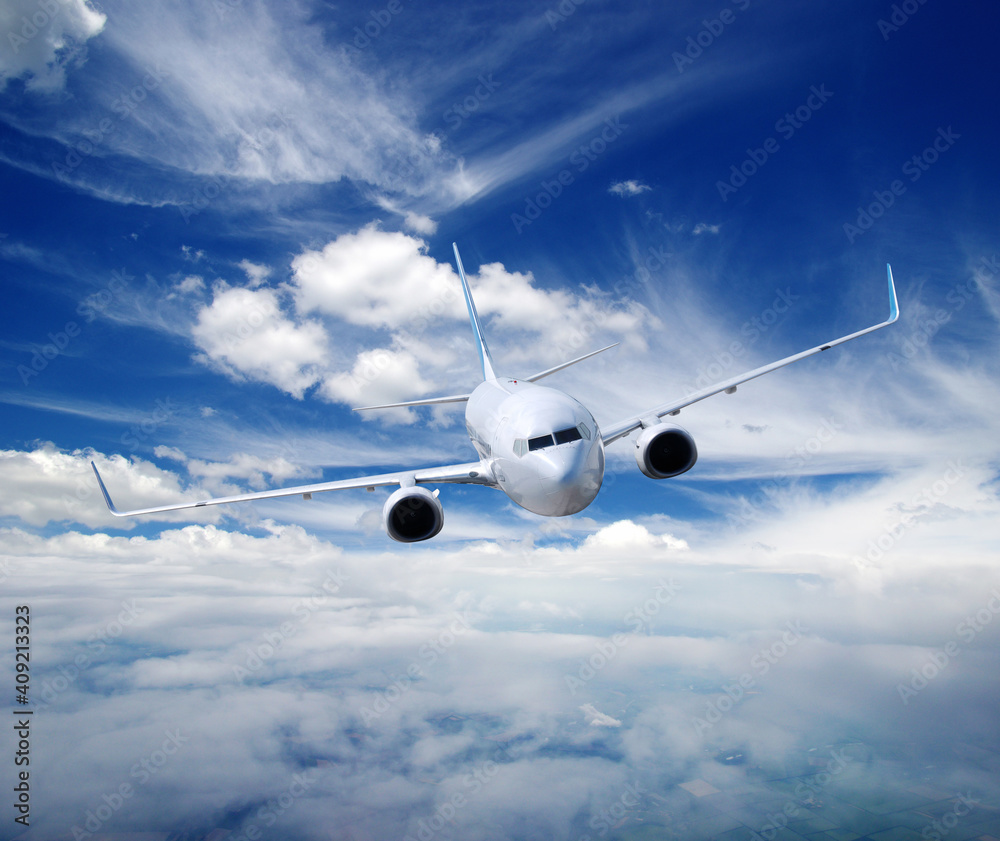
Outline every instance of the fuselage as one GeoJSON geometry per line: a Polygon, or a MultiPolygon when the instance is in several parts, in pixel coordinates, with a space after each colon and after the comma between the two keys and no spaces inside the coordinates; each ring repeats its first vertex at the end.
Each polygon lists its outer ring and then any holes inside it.
{"type": "Polygon", "coordinates": [[[566,393],[512,378],[501,377],[480,384],[468,399],[466,410],[466,423],[469,436],[481,459],[489,463],[498,485],[516,504],[532,512],[547,516],[562,516],[574,514],[586,508],[596,496],[602,484],[605,464],[603,443],[596,421],[584,406],[566,393]]]}

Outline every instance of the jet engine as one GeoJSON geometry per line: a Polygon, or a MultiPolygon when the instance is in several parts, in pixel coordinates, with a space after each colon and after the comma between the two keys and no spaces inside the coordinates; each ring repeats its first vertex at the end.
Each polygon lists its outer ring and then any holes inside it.
{"type": "Polygon", "coordinates": [[[643,474],[652,479],[663,479],[677,476],[684,473],[693,467],[697,459],[697,450],[694,440],[688,432],[680,427],[663,423],[644,428],[635,442],[635,459],[643,474]]]}
{"type": "Polygon", "coordinates": [[[438,499],[438,489],[432,492],[420,486],[401,487],[386,500],[383,512],[383,525],[390,538],[399,542],[412,543],[432,538],[442,530],[444,518],[443,508],[438,499]]]}

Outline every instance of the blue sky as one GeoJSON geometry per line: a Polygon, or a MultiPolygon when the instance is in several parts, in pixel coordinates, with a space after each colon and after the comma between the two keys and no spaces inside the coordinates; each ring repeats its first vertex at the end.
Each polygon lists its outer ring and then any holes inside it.
{"type": "MultiPolygon", "coordinates": [[[[961,625],[969,616],[995,617],[997,490],[998,161],[993,59],[998,12],[991,4],[840,2],[525,3],[160,3],[11,0],[0,12],[0,260],[6,304],[1,313],[4,603],[30,603],[37,618],[35,674],[53,690],[39,738],[36,800],[46,837],[66,837],[183,719],[194,740],[106,821],[105,831],[230,828],[236,833],[301,773],[316,775],[282,819],[282,838],[412,837],[458,793],[468,800],[434,837],[612,837],[651,823],[685,838],[762,828],[769,812],[741,817],[695,783],[772,798],[818,754],[851,745],[855,760],[824,794],[828,804],[873,787],[905,793],[941,817],[963,784],[995,802],[997,624],[961,625]],[[471,459],[460,408],[354,414],[352,406],[472,390],[478,367],[450,248],[458,241],[498,368],[522,377],[614,341],[621,346],[551,378],[607,424],[691,390],[885,319],[885,263],[892,262],[903,316],[894,326],[685,410],[679,420],[699,442],[699,464],[682,478],[655,483],[638,473],[628,440],[610,446],[606,485],[592,507],[572,518],[546,521],[485,488],[444,487],[445,529],[430,543],[400,548],[379,527],[384,493],[351,492],[122,522],[107,515],[88,466],[94,458],[120,506],[142,506],[471,459]],[[915,698],[898,689],[951,642],[960,650],[915,698]],[[715,726],[697,722],[746,673],[755,684],[715,726]],[[236,668],[284,622],[295,631],[249,675],[236,668]],[[581,663],[605,650],[610,662],[573,691],[581,663]],[[93,659],[62,691],[53,682],[79,653],[93,659]],[[762,674],[755,656],[782,642],[791,654],[762,674]],[[601,810],[621,801],[620,827],[602,830],[601,810]],[[500,772],[472,786],[501,743],[500,772]],[[154,817],[183,794],[175,824],[154,817]],[[386,714],[364,713],[397,687],[386,714]],[[60,784],[98,766],[90,784],[60,784]],[[743,766],[713,759],[740,748],[743,766]]],[[[905,826],[919,837],[925,817],[873,809],[879,831],[905,826]]],[[[797,819],[800,837],[847,825],[830,812],[797,819]]],[[[978,805],[964,828],[994,814],[978,805]]]]}

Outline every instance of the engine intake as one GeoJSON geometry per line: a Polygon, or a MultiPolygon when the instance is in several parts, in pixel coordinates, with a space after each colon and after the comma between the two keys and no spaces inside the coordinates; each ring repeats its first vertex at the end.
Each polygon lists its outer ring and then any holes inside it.
{"type": "Polygon", "coordinates": [[[678,476],[691,469],[697,461],[697,448],[691,435],[681,427],[661,423],[645,428],[635,441],[636,449],[635,453],[636,461],[643,474],[652,479],[662,479],[678,476]]]}
{"type": "Polygon", "coordinates": [[[383,511],[383,525],[390,538],[399,542],[412,543],[432,538],[442,530],[444,518],[443,508],[437,497],[439,491],[432,492],[421,486],[401,488],[393,493],[386,501],[383,511]]]}

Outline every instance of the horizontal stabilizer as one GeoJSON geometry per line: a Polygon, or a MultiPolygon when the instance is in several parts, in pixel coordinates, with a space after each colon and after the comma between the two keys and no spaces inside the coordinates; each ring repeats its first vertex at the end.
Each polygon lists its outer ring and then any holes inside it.
{"type": "Polygon", "coordinates": [[[621,343],[616,343],[591,352],[569,361],[522,379],[529,382],[534,382],[568,367],[612,348],[616,347],[621,343]]]}
{"type": "Polygon", "coordinates": [[[467,402],[471,395],[467,394],[464,395],[456,395],[387,404],[359,407],[354,408],[354,411],[362,411],[404,407],[467,402]]]}

